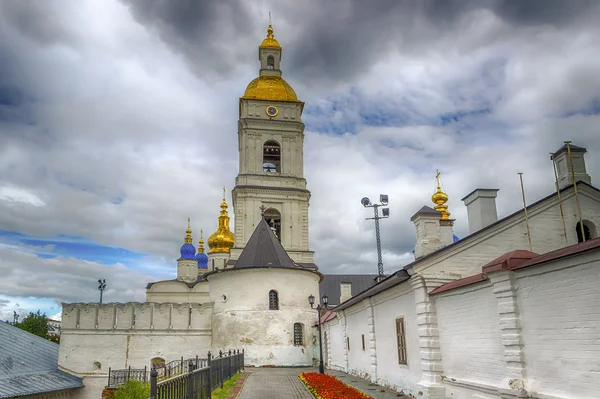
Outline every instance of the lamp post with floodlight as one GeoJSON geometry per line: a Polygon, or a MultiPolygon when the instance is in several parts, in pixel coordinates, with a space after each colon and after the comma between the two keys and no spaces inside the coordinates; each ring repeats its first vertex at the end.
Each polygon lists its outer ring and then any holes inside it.
{"type": "MultiPolygon", "coordinates": [[[[319,341],[320,358],[319,365],[319,373],[324,374],[323,354],[322,345],[321,319],[321,311],[323,308],[327,308],[328,299],[327,295],[323,295],[322,299],[323,307],[321,304],[317,304],[316,310],[318,311],[318,319],[319,341]]],[[[315,301],[315,297],[311,294],[308,298],[309,303],[312,309],[315,301]]]]}
{"type": "Polygon", "coordinates": [[[104,279],[99,279],[98,281],[99,287],[98,285],[98,289],[100,292],[100,303],[102,303],[103,291],[105,290],[106,286],[106,280],[104,279]]]}
{"type": "Polygon", "coordinates": [[[385,206],[389,203],[388,195],[380,194],[380,204],[372,204],[369,198],[366,197],[362,198],[361,203],[364,207],[372,207],[374,210],[374,218],[366,218],[366,220],[375,220],[376,239],[378,259],[378,274],[377,281],[381,281],[384,276],[381,248],[381,242],[379,224],[380,219],[388,218],[390,214],[389,208],[382,208],[382,216],[379,216],[378,208],[381,206],[385,206]]]}

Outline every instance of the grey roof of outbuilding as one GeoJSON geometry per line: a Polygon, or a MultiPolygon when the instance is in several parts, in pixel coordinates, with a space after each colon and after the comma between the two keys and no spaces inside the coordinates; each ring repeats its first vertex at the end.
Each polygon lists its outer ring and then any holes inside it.
{"type": "Polygon", "coordinates": [[[62,371],[58,370],[58,359],[59,345],[43,338],[34,335],[4,322],[0,322],[0,398],[7,398],[58,391],[83,387],[82,379],[62,371]]]}
{"type": "Polygon", "coordinates": [[[265,220],[262,218],[252,235],[249,239],[233,268],[263,267],[266,266],[290,268],[303,268],[294,262],[287,253],[265,220]]]}
{"type": "Polygon", "coordinates": [[[352,295],[356,295],[375,285],[377,276],[376,274],[371,275],[367,274],[326,274],[320,283],[319,287],[320,293],[319,298],[322,298],[325,293],[328,297],[328,303],[335,306],[340,304],[340,297],[341,293],[340,286],[341,282],[351,283],[351,291],[352,295]]]}
{"type": "Polygon", "coordinates": [[[440,212],[426,205],[425,205],[411,217],[411,221],[418,215],[434,215],[439,216],[440,214],[440,212]]]}

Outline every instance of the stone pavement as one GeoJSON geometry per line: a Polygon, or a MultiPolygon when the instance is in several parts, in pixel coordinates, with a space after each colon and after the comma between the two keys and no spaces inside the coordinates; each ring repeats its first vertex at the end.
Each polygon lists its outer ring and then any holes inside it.
{"type": "Polygon", "coordinates": [[[313,395],[308,391],[298,377],[298,375],[304,372],[316,372],[315,368],[246,368],[246,372],[250,373],[247,380],[244,385],[238,399],[314,399],[313,395]]]}
{"type": "Polygon", "coordinates": [[[406,397],[402,395],[378,385],[363,379],[340,371],[327,369],[325,372],[336,377],[341,381],[359,390],[375,399],[396,399],[406,397]]]}

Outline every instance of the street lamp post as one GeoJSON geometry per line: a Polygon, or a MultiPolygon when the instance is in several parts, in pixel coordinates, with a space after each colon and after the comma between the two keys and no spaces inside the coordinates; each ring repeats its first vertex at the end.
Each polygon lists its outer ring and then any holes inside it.
{"type": "Polygon", "coordinates": [[[361,202],[364,207],[372,207],[374,210],[374,218],[366,218],[366,220],[375,220],[376,239],[378,259],[378,275],[377,280],[380,281],[383,279],[384,275],[381,247],[381,243],[379,223],[380,219],[388,218],[390,214],[389,208],[382,208],[382,216],[379,216],[378,208],[381,206],[385,206],[389,203],[388,195],[380,194],[380,204],[372,204],[369,198],[366,197],[362,198],[361,202]]]}
{"type": "Polygon", "coordinates": [[[104,279],[99,279],[98,282],[99,284],[98,289],[100,292],[100,303],[102,303],[103,291],[105,290],[106,286],[106,280],[104,279]]]}
{"type": "MultiPolygon", "coordinates": [[[[323,308],[327,308],[328,299],[327,295],[323,295],[322,299],[323,307],[321,304],[317,304],[316,310],[318,311],[318,319],[319,341],[320,358],[319,365],[319,373],[324,374],[323,354],[322,345],[321,319],[321,311],[323,308]]],[[[308,298],[309,303],[313,309],[315,298],[312,294],[308,298]]]]}

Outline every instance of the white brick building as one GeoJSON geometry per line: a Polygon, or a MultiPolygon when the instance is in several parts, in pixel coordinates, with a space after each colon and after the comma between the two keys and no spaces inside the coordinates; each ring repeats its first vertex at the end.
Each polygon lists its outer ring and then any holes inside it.
{"type": "Polygon", "coordinates": [[[592,186],[585,169],[583,148],[570,146],[573,170],[568,161],[568,151],[565,145],[555,153],[560,194],[553,193],[527,207],[531,244],[530,249],[525,214],[522,210],[498,221],[495,204],[497,190],[477,189],[463,199],[467,207],[471,234],[455,243],[452,239],[452,220],[426,205],[411,218],[416,227],[415,261],[377,284],[340,304],[324,323],[326,363],[328,367],[345,371],[417,397],[428,398],[478,398],[483,399],[516,397],[555,398],[600,398],[600,291],[596,288],[600,277],[600,238],[596,238],[600,219],[600,191],[592,186]]]}

